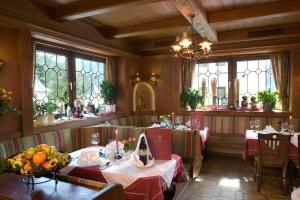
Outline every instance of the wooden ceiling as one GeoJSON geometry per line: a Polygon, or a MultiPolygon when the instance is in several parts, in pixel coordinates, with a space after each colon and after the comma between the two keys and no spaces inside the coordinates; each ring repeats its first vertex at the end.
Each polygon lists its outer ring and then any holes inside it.
{"type": "Polygon", "coordinates": [[[79,20],[94,26],[107,38],[115,38],[129,41],[135,43],[142,43],[151,40],[159,40],[169,38],[174,38],[178,35],[181,35],[183,31],[190,31],[190,23],[188,15],[191,13],[195,13],[194,27],[197,32],[215,42],[220,41],[218,37],[222,32],[245,29],[258,28],[264,29],[269,27],[300,23],[300,0],[46,0],[30,0],[40,7],[48,11],[48,15],[54,19],[62,22],[66,21],[79,20]]]}

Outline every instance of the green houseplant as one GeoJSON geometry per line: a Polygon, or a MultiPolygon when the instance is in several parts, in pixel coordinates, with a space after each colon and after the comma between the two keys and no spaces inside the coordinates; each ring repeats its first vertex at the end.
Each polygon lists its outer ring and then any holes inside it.
{"type": "Polygon", "coordinates": [[[115,112],[116,110],[116,105],[115,105],[117,97],[117,86],[115,84],[108,81],[102,81],[100,85],[100,92],[101,98],[105,99],[104,100],[106,113],[107,112],[115,112]]]}
{"type": "Polygon", "coordinates": [[[195,110],[196,108],[199,104],[204,105],[204,98],[201,94],[199,90],[191,89],[191,88],[187,90],[181,95],[181,102],[183,107],[186,107],[188,104],[192,110],[195,110]]]}
{"type": "Polygon", "coordinates": [[[278,101],[278,96],[277,92],[273,92],[269,89],[267,90],[259,91],[257,94],[257,100],[263,104],[263,111],[267,112],[271,112],[275,106],[275,105],[278,101]]]}

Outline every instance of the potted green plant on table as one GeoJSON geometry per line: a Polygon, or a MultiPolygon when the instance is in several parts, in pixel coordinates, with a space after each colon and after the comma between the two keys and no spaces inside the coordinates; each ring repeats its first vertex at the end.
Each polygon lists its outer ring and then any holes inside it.
{"type": "Polygon", "coordinates": [[[187,90],[181,95],[181,102],[183,107],[184,105],[185,109],[187,105],[192,109],[190,110],[195,110],[199,104],[204,105],[204,98],[201,94],[199,90],[191,89],[191,88],[187,90]]]}
{"type": "Polygon", "coordinates": [[[269,89],[267,90],[259,91],[257,94],[257,98],[258,102],[261,102],[263,106],[263,111],[266,112],[271,112],[275,106],[275,105],[278,101],[278,96],[277,92],[273,92],[269,89]]]}
{"type": "Polygon", "coordinates": [[[117,87],[115,84],[108,81],[102,81],[100,85],[100,94],[101,96],[104,100],[105,106],[105,110],[107,113],[111,113],[116,112],[116,104],[117,92],[117,87]]]}

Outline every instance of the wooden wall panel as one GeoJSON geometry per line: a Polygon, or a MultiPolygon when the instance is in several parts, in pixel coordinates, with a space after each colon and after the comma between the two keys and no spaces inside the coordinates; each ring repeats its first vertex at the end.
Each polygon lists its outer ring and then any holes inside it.
{"type": "Polygon", "coordinates": [[[300,99],[300,92],[299,94],[300,88],[300,47],[299,47],[291,50],[291,65],[293,66],[292,70],[292,81],[293,79],[292,87],[293,87],[291,92],[292,100],[292,107],[294,114],[296,117],[300,117],[300,103],[299,105],[300,99]]]}
{"type": "MultiPolygon", "coordinates": [[[[0,60],[6,64],[0,72],[0,87],[3,87],[13,92],[13,104],[21,110],[21,102],[22,98],[21,93],[21,79],[20,66],[17,59],[18,55],[18,32],[16,29],[12,29],[4,27],[0,27],[0,60]]],[[[5,138],[9,137],[16,136],[22,131],[22,125],[21,116],[13,114],[10,114],[3,117],[0,122],[0,140],[5,137],[5,138]]]]}

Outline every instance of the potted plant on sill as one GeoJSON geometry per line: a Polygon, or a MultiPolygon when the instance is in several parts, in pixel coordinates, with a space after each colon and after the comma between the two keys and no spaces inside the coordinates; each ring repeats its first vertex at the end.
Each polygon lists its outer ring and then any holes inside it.
{"type": "Polygon", "coordinates": [[[107,113],[111,113],[116,112],[116,106],[117,90],[117,86],[113,83],[104,80],[104,81],[101,82],[100,87],[100,92],[101,98],[105,99],[104,100],[105,106],[105,112],[107,113]]]}
{"type": "Polygon", "coordinates": [[[36,120],[37,120],[39,125],[45,125],[49,123],[51,123],[55,120],[53,112],[57,110],[58,108],[58,107],[55,103],[48,101],[50,102],[43,103],[45,102],[39,103],[36,101],[34,101],[33,104],[33,113],[35,117],[36,115],[36,120]]]}
{"type": "Polygon", "coordinates": [[[269,89],[267,90],[259,91],[257,94],[257,100],[263,104],[263,111],[266,112],[271,112],[275,106],[275,105],[278,101],[278,96],[277,92],[273,92],[269,89]]]}
{"type": "Polygon", "coordinates": [[[53,122],[55,119],[54,113],[52,113],[58,109],[58,108],[57,104],[54,103],[50,101],[48,103],[47,101],[44,105],[44,107],[48,121],[48,123],[53,123],[53,122]]]}
{"type": "Polygon", "coordinates": [[[195,110],[199,104],[204,105],[204,98],[201,94],[199,90],[197,90],[189,88],[189,89],[184,92],[181,96],[181,102],[185,109],[188,105],[191,109],[191,110],[195,110]]]}

